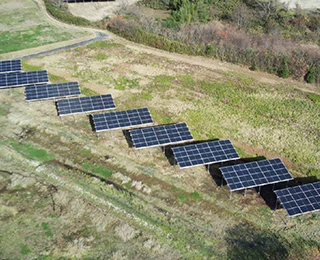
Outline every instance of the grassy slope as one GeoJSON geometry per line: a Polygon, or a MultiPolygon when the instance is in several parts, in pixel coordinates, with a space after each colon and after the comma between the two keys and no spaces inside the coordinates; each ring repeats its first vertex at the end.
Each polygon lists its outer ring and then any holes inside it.
{"type": "Polygon", "coordinates": [[[13,1],[7,0],[0,3],[1,28],[0,32],[0,54],[44,45],[57,42],[69,40],[77,37],[84,36],[84,33],[77,31],[71,31],[54,26],[48,23],[38,9],[35,3],[30,0],[23,0],[13,1]]]}
{"type": "MultiPolygon", "coordinates": [[[[218,258],[243,259],[271,259],[276,255],[278,260],[293,257],[300,259],[314,259],[318,254],[318,236],[319,218],[312,214],[291,219],[287,218],[284,210],[273,212],[253,189],[245,198],[238,192],[229,200],[227,187],[219,188],[202,166],[190,171],[183,171],[184,178],[179,178],[181,172],[170,166],[168,161],[159,150],[132,152],[121,134],[105,135],[99,140],[92,134],[86,117],[78,116],[76,123],[69,119],[62,123],[57,119],[55,109],[51,102],[34,103],[28,108],[23,101],[23,93],[17,88],[10,97],[6,91],[0,92],[2,121],[1,128],[3,143],[0,158],[5,168],[16,169],[23,168],[48,182],[69,189],[73,198],[84,197],[98,208],[105,208],[93,195],[121,210],[122,214],[108,210],[113,217],[117,216],[137,229],[142,234],[120,248],[111,246],[120,238],[113,234],[111,240],[99,242],[86,242],[87,247],[81,256],[94,257],[110,256],[118,250],[131,259],[150,259],[153,250],[140,246],[147,240],[144,235],[157,241],[165,253],[160,259],[174,259],[182,256],[188,259],[218,258]],[[98,181],[93,177],[108,178],[108,183],[98,181]],[[5,166],[8,156],[14,159],[10,166],[5,166]],[[136,182],[141,182],[144,188],[137,189],[136,182]],[[44,164],[40,170],[34,160],[44,164]],[[119,172],[128,179],[117,178],[119,172]],[[109,243],[110,247],[103,248],[103,243],[109,243]],[[60,178],[53,178],[48,173],[54,174],[60,178]],[[22,147],[15,141],[19,137],[22,147]],[[111,182],[115,184],[114,188],[108,186],[111,182]],[[84,192],[79,194],[79,186],[84,192]]],[[[306,177],[306,173],[314,168],[313,174],[317,174],[318,166],[317,142],[319,119],[313,115],[319,114],[318,97],[281,85],[262,84],[242,74],[212,71],[180,64],[145,54],[136,54],[118,44],[96,44],[56,55],[56,59],[46,57],[28,62],[28,69],[43,67],[50,71],[55,69],[56,78],[70,79],[75,78],[80,81],[82,87],[90,87],[96,92],[114,94],[119,109],[149,106],[157,124],[181,121],[187,122],[196,139],[230,138],[237,143],[242,156],[255,156],[252,151],[258,151],[257,155],[280,155],[302,167],[300,171],[289,164],[295,176],[306,177]],[[307,141],[310,151],[304,148],[307,141]],[[99,58],[105,53],[104,59],[99,58]]],[[[104,233],[86,221],[90,213],[74,209],[79,214],[81,226],[75,234],[65,236],[62,230],[49,228],[53,224],[41,207],[35,207],[35,211],[41,213],[41,217],[34,226],[28,225],[17,227],[24,235],[22,240],[11,244],[10,250],[3,241],[13,241],[17,238],[9,227],[7,218],[2,219],[1,226],[6,231],[0,240],[0,246],[3,257],[15,251],[17,257],[24,255],[33,256],[42,253],[57,257],[67,254],[64,250],[65,244],[88,236],[86,229],[91,229],[95,241],[115,231],[113,224],[104,233]],[[50,237],[46,246],[57,250],[44,253],[37,243],[41,236],[26,240],[27,235],[40,228],[42,236],[50,237]],[[41,223],[48,223],[48,230],[44,230],[41,223]]],[[[20,218],[33,219],[33,215],[21,213],[8,218],[19,224],[20,218]]],[[[55,223],[65,222],[66,216],[56,216],[55,223]]],[[[8,205],[14,207],[19,203],[13,200],[8,205]]]]}

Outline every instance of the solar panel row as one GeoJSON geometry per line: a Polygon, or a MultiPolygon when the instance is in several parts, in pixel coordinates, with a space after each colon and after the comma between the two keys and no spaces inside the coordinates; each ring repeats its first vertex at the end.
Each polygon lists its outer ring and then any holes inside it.
{"type": "Polygon", "coordinates": [[[177,124],[165,125],[131,130],[129,131],[132,138],[133,143],[136,149],[144,148],[148,147],[163,146],[171,144],[175,144],[194,140],[189,130],[187,125],[184,123],[179,123],[177,124]]]}
{"type": "Polygon", "coordinates": [[[238,159],[240,158],[232,144],[229,140],[220,140],[218,141],[214,141],[177,147],[172,148],[173,153],[181,169],[182,168],[186,168],[194,166],[209,164],[226,161],[238,159]]]}
{"type": "Polygon", "coordinates": [[[66,83],[51,84],[45,85],[40,85],[28,86],[25,88],[25,92],[26,100],[28,101],[32,101],[48,99],[56,98],[61,97],[65,97],[79,95],[81,94],[78,82],[68,82],[66,83]]]}
{"type": "Polygon", "coordinates": [[[22,71],[22,67],[21,60],[7,60],[3,61],[0,61],[0,73],[5,73],[18,72],[22,71]]]}
{"type": "Polygon", "coordinates": [[[293,187],[288,188],[275,191],[277,197],[287,212],[289,216],[294,216],[318,210],[320,210],[320,181],[315,183],[307,184],[299,186],[293,187]]]}
{"type": "Polygon", "coordinates": [[[226,181],[231,190],[238,190],[271,184],[283,181],[288,181],[293,179],[291,175],[288,171],[285,166],[279,158],[276,159],[266,160],[241,164],[232,166],[220,167],[223,177],[226,181]]]}
{"type": "Polygon", "coordinates": [[[44,84],[49,82],[47,71],[44,70],[42,71],[22,72],[20,73],[6,73],[0,74],[0,89],[14,87],[24,86],[36,84],[44,84]]]}
{"type": "Polygon", "coordinates": [[[57,108],[59,116],[67,115],[72,114],[85,113],[103,110],[115,109],[115,105],[112,96],[109,94],[105,95],[92,96],[76,98],[62,100],[58,100],[56,103],[57,108]]]}
{"type": "Polygon", "coordinates": [[[94,124],[94,128],[96,132],[107,130],[111,130],[136,126],[142,125],[153,124],[153,121],[149,111],[147,108],[136,109],[124,111],[120,111],[98,114],[90,115],[94,124]]]}

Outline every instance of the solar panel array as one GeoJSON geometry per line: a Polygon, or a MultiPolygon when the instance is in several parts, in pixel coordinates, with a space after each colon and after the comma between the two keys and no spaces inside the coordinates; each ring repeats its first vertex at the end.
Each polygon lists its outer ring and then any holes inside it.
{"type": "Polygon", "coordinates": [[[194,140],[190,132],[186,123],[177,123],[179,124],[164,125],[145,128],[139,129],[130,130],[130,134],[134,145],[136,149],[149,147],[162,146],[172,144],[180,143],[194,140]]]}
{"type": "Polygon", "coordinates": [[[223,167],[220,168],[223,176],[231,190],[238,190],[271,184],[283,181],[287,181],[292,179],[291,175],[288,171],[285,166],[279,158],[275,158],[277,159],[266,160],[236,165],[223,167]]]}
{"type": "Polygon", "coordinates": [[[115,109],[115,105],[112,96],[109,94],[105,95],[91,96],[86,97],[74,98],[70,99],[58,100],[56,103],[58,111],[59,116],[67,115],[72,114],[84,113],[104,110],[115,109]]]}
{"type": "Polygon", "coordinates": [[[29,72],[13,73],[6,73],[0,74],[0,89],[14,87],[31,85],[36,84],[44,84],[49,82],[48,75],[47,71],[43,70],[44,71],[33,71],[29,72]]]}
{"type": "Polygon", "coordinates": [[[0,73],[5,73],[18,72],[22,71],[22,67],[21,60],[7,60],[3,61],[0,61],[0,73]]]}
{"type": "Polygon", "coordinates": [[[295,187],[287,188],[275,191],[277,197],[287,212],[289,216],[294,216],[307,213],[318,210],[320,210],[320,181],[315,183],[307,184],[295,187]]]}
{"type": "Polygon", "coordinates": [[[120,111],[97,114],[92,115],[91,117],[93,121],[95,131],[97,132],[107,130],[125,128],[142,125],[153,124],[153,121],[149,111],[147,108],[142,108],[140,109],[136,109],[124,111],[120,111]]]}
{"type": "Polygon", "coordinates": [[[25,88],[25,92],[26,100],[29,101],[34,101],[39,100],[50,99],[60,97],[65,97],[79,95],[81,94],[80,88],[78,82],[69,82],[65,83],[52,84],[44,85],[40,85],[28,86],[25,88]]]}
{"type": "Polygon", "coordinates": [[[238,159],[240,158],[230,140],[220,140],[218,141],[214,141],[177,147],[172,148],[173,152],[178,164],[179,164],[180,168],[186,168],[194,166],[203,165],[232,160],[238,159]]]}

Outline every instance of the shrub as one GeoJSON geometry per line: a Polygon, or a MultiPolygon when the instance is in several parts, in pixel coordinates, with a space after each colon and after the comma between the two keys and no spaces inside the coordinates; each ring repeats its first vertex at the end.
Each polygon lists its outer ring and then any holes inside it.
{"type": "Polygon", "coordinates": [[[313,65],[308,71],[305,77],[306,82],[311,83],[315,83],[316,81],[316,77],[317,77],[315,68],[313,65]]]}

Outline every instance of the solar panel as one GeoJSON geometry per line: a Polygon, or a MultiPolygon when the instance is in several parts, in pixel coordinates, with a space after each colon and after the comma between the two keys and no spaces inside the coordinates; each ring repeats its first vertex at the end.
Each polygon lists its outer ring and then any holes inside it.
{"type": "Polygon", "coordinates": [[[4,73],[0,74],[0,89],[14,87],[24,86],[36,84],[44,84],[48,82],[49,82],[48,75],[47,71],[43,70],[44,71],[33,71],[29,72],[13,73],[4,73]]]}
{"type": "Polygon", "coordinates": [[[97,114],[91,116],[92,120],[93,120],[94,128],[96,132],[115,129],[126,128],[133,126],[153,124],[153,121],[148,109],[146,108],[142,108],[140,109],[136,109],[124,111],[111,112],[107,113],[97,114]]]}
{"type": "Polygon", "coordinates": [[[132,138],[133,143],[136,149],[144,148],[148,147],[163,146],[171,144],[175,144],[194,140],[190,132],[186,123],[179,123],[177,124],[165,125],[161,126],[157,126],[139,129],[130,130],[130,134],[132,138]]]}
{"type": "Polygon", "coordinates": [[[287,212],[289,216],[294,216],[308,213],[314,211],[320,210],[320,181],[315,183],[307,184],[299,186],[287,188],[279,190],[274,191],[278,199],[283,206],[287,212]]]}
{"type": "Polygon", "coordinates": [[[29,101],[34,101],[39,100],[50,99],[59,97],[63,97],[79,95],[81,94],[78,82],[68,82],[66,83],[51,84],[45,85],[40,85],[28,86],[25,88],[25,92],[26,100],[29,101]]]}
{"type": "Polygon", "coordinates": [[[109,94],[106,95],[92,96],[76,98],[60,100],[57,101],[56,104],[59,116],[61,116],[71,114],[85,113],[104,110],[115,109],[115,105],[112,96],[109,94]]]}
{"type": "Polygon", "coordinates": [[[288,171],[285,166],[279,158],[275,158],[277,159],[266,160],[236,165],[223,167],[220,168],[223,176],[231,190],[238,190],[271,184],[279,182],[284,181],[292,180],[292,176],[288,171]]]}
{"type": "Polygon", "coordinates": [[[21,60],[17,59],[19,60],[10,60],[0,61],[0,73],[18,72],[22,71],[22,67],[21,60]]]}
{"type": "Polygon", "coordinates": [[[240,158],[232,144],[229,140],[218,140],[220,141],[202,142],[204,143],[194,144],[172,148],[173,152],[178,164],[179,164],[180,168],[186,168],[194,166],[211,164],[212,163],[222,162],[232,160],[238,159],[240,158]]]}

